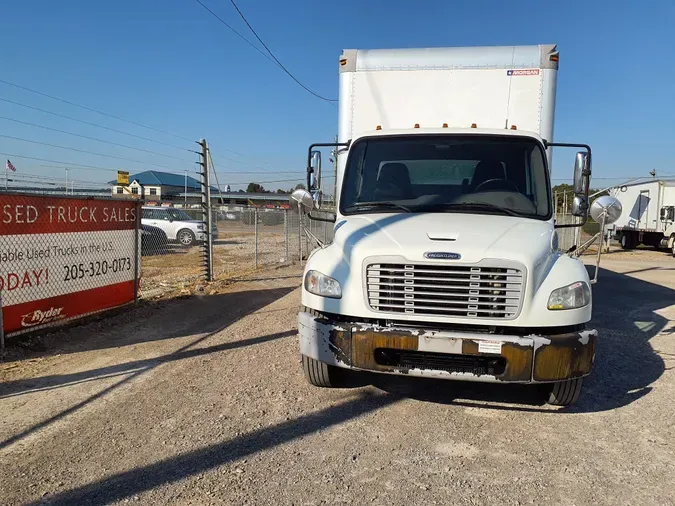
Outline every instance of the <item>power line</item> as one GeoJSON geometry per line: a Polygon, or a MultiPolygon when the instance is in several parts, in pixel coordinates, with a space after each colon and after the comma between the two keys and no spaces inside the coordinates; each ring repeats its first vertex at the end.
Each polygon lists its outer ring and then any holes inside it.
{"type": "Polygon", "coordinates": [[[234,7],[258,41],[262,44],[269,54],[264,52],[220,17],[200,0],[194,0],[225,26],[247,43],[250,46],[267,59],[277,66],[294,80],[299,85],[308,92],[314,96],[320,99],[330,103],[336,102],[336,100],[326,98],[313,91],[297,79],[276,57],[258,35],[239,9],[235,2],[231,0],[234,7]]]}
{"type": "MultiPolygon", "coordinates": [[[[56,160],[39,158],[30,156],[26,156],[17,154],[5,153],[0,153],[0,155],[8,157],[31,160],[59,164],[58,168],[83,169],[90,169],[113,172],[118,172],[119,168],[109,168],[97,166],[87,165],[56,160]]],[[[168,173],[181,175],[185,174],[185,170],[178,172],[168,172],[168,173]]],[[[197,171],[193,171],[191,172],[198,173],[197,171]]]]}
{"type": "Polygon", "coordinates": [[[45,126],[16,119],[2,116],[0,116],[1,119],[39,128],[69,135],[90,140],[139,151],[147,153],[170,158],[189,163],[193,162],[176,156],[145,149],[114,142],[92,137],[45,126]]]}
{"type": "Polygon", "coordinates": [[[243,35],[235,29],[229,24],[208,7],[200,0],[194,0],[199,4],[214,17],[229,29],[250,46],[257,51],[263,56],[276,65],[276,62],[268,55],[255,45],[243,35]]]}
{"type": "Polygon", "coordinates": [[[91,126],[107,130],[132,137],[159,144],[184,151],[192,152],[192,150],[153,139],[119,130],[83,120],[69,116],[32,106],[0,97],[0,101],[48,114],[63,118],[91,126]]]}
{"type": "MultiPolygon", "coordinates": [[[[189,142],[193,142],[193,140],[187,138],[170,132],[159,129],[117,116],[64,99],[45,93],[14,83],[0,79],[0,83],[10,86],[54,100],[105,116],[134,125],[168,135],[189,142]]],[[[182,150],[186,148],[184,148],[140,136],[138,136],[106,127],[86,122],[84,123],[127,135],[131,135],[135,137],[182,150]]],[[[234,150],[222,147],[222,149],[236,155],[256,160],[265,161],[255,157],[238,152],[234,150]]],[[[4,99],[0,99],[10,103],[24,107],[31,107],[26,105],[4,99]]],[[[253,47],[262,53],[261,54],[274,63],[275,63],[269,56],[254,46],[253,47]]],[[[44,111],[37,108],[32,109],[56,115],[58,114],[48,111],[44,111]]],[[[67,116],[61,116],[76,121],[81,121],[67,116]]],[[[9,118],[3,118],[12,121],[19,121],[9,118]]],[[[244,163],[237,160],[230,159],[238,163],[244,163]]],[[[234,30],[238,35],[243,36],[234,30]]],[[[161,155],[165,157],[170,155],[161,155]]],[[[221,20],[224,23],[229,27],[225,22],[221,20]]],[[[139,148],[131,148],[134,149],[141,149],[139,148]]],[[[123,145],[119,146],[128,147],[123,145]]]]}
{"type": "Polygon", "coordinates": [[[234,0],[230,0],[235,9],[256,38],[263,46],[281,69],[299,85],[308,92],[314,96],[329,103],[337,102],[337,99],[330,99],[322,96],[310,89],[296,78],[279,60],[260,37],[248,21],[239,8],[234,0]]]}
{"type": "Polygon", "coordinates": [[[0,137],[13,140],[31,143],[51,147],[68,150],[91,155],[100,156],[135,163],[146,164],[171,170],[171,167],[153,163],[147,161],[135,160],[108,154],[89,151],[76,148],[39,141],[0,134],[0,137]]]}
{"type": "MultiPolygon", "coordinates": [[[[24,159],[59,164],[58,166],[52,166],[56,168],[68,168],[74,170],[80,170],[91,169],[117,173],[119,169],[73,163],[62,161],[21,155],[14,153],[8,153],[0,152],[1,156],[24,159]]],[[[303,176],[295,179],[273,180],[267,180],[253,181],[259,184],[304,181],[303,176]]],[[[231,183],[230,186],[244,186],[250,183],[231,183]]],[[[171,174],[184,175],[186,171],[184,170],[179,172],[167,172],[171,174]]],[[[188,171],[186,172],[198,174],[200,171],[188,171]]]]}
{"type": "Polygon", "coordinates": [[[0,79],[0,83],[4,84],[48,98],[70,105],[92,112],[103,115],[108,117],[144,128],[171,136],[185,141],[192,142],[192,140],[163,130],[152,127],[130,120],[125,119],[105,112],[53,96],[36,90],[0,79]]]}

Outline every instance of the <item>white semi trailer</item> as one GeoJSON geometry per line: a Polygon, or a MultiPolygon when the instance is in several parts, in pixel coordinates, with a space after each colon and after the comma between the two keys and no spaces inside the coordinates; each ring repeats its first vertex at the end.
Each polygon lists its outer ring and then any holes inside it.
{"type": "MultiPolygon", "coordinates": [[[[524,46],[344,51],[339,61],[339,101],[338,142],[311,144],[308,156],[308,184],[316,197],[320,190],[321,148],[332,146],[337,155],[337,201],[333,243],[314,250],[306,262],[299,319],[300,350],[306,377],[311,384],[324,387],[338,386],[345,371],[356,370],[470,381],[551,384],[549,402],[563,406],[575,402],[594,362],[597,331],[586,326],[592,315],[591,286],[586,268],[577,258],[559,253],[552,206],[550,169],[552,147],[577,147],[574,171],[574,214],[586,218],[591,165],[591,150],[587,145],[552,143],[559,52],[554,45],[524,46]]],[[[317,205],[308,191],[293,195],[306,211],[317,205]]]]}
{"type": "Polygon", "coordinates": [[[621,202],[624,211],[615,224],[615,233],[623,249],[632,249],[641,244],[656,247],[667,247],[671,253],[675,256],[675,180],[659,180],[653,179],[625,184],[615,189],[612,194],[621,202]]]}

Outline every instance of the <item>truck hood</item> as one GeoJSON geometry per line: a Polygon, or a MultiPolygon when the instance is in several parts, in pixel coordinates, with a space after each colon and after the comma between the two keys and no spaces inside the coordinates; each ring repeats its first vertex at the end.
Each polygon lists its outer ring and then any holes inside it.
{"type": "MultiPolygon", "coordinates": [[[[380,214],[382,213],[344,217],[336,222],[334,244],[341,249],[347,264],[355,265],[370,256],[389,255],[400,256],[410,261],[432,261],[424,253],[454,253],[452,261],[464,263],[475,263],[487,258],[511,260],[521,263],[531,270],[552,255],[551,241],[554,230],[552,222],[517,217],[480,214],[446,213],[412,213],[380,214]]],[[[450,261],[447,257],[436,261],[450,261]]]]}

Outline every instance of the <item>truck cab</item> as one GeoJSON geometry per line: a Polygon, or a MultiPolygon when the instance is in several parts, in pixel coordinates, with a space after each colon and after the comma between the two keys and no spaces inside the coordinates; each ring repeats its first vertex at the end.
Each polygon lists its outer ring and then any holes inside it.
{"type": "Polygon", "coordinates": [[[307,260],[303,279],[302,308],[298,318],[302,363],[309,383],[323,387],[339,386],[346,370],[498,383],[550,383],[549,403],[567,405],[577,401],[584,377],[593,369],[597,331],[586,327],[592,316],[591,280],[582,261],[559,251],[551,194],[551,147],[582,147],[575,159],[575,214],[583,218],[587,212],[591,149],[583,144],[556,144],[551,141],[558,53],[553,45],[500,48],[438,48],[431,50],[346,51],[341,58],[339,142],[311,145],[308,155],[308,182],[315,196],[299,195],[305,209],[315,207],[320,189],[321,158],[317,148],[332,146],[337,157],[337,184],[333,243],[316,248],[307,260]]]}

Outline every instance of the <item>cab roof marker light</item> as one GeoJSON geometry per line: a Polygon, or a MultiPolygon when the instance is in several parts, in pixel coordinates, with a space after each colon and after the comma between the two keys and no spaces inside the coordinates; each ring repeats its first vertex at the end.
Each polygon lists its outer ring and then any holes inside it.
{"type": "Polygon", "coordinates": [[[510,129],[513,130],[517,130],[517,126],[515,125],[511,125],[510,129]]]}
{"type": "Polygon", "coordinates": [[[448,128],[448,123],[443,123],[442,127],[444,128],[448,128]]]}
{"type": "Polygon", "coordinates": [[[471,128],[477,128],[477,124],[476,123],[472,123],[471,126],[471,128]]]}
{"type": "Polygon", "coordinates": [[[419,123],[415,123],[414,128],[420,128],[420,124],[419,123]]]}
{"type": "Polygon", "coordinates": [[[376,128],[376,130],[382,130],[382,126],[381,125],[377,125],[376,128]]]}

